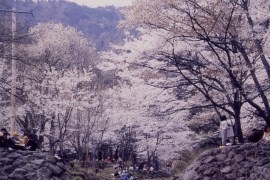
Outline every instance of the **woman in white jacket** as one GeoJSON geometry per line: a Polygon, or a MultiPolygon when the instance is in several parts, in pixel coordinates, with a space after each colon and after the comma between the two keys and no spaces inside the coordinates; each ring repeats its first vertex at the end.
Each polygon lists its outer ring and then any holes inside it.
{"type": "Polygon", "coordinates": [[[226,142],[227,138],[230,138],[230,145],[231,145],[235,144],[234,129],[233,130],[234,124],[234,122],[231,118],[228,124],[228,122],[227,118],[224,114],[222,117],[221,115],[220,130],[222,141],[222,146],[226,146],[226,142]]]}
{"type": "Polygon", "coordinates": [[[220,128],[220,132],[222,140],[222,146],[226,146],[227,132],[228,125],[227,118],[224,114],[223,116],[221,116],[220,128]]]}

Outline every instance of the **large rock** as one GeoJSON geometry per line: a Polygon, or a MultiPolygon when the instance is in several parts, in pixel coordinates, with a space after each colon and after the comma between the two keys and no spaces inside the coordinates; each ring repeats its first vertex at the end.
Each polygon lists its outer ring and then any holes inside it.
{"type": "Polygon", "coordinates": [[[52,171],[49,169],[45,167],[42,168],[37,171],[37,176],[39,177],[46,178],[50,178],[52,174],[52,171]]]}
{"type": "Polygon", "coordinates": [[[31,163],[38,166],[42,165],[44,162],[44,160],[42,159],[33,159],[35,160],[31,160],[30,163],[31,163]]]}
{"type": "Polygon", "coordinates": [[[7,158],[13,159],[17,159],[17,158],[21,157],[21,154],[20,154],[16,152],[11,152],[13,153],[7,154],[7,158]]]}
{"type": "Polygon", "coordinates": [[[70,180],[72,179],[71,175],[67,172],[66,168],[62,163],[57,163],[55,159],[47,153],[41,152],[25,151],[15,150],[11,152],[0,152],[0,179],[21,180],[45,179],[43,180],[52,179],[56,180],[65,179],[70,180]]]}
{"type": "Polygon", "coordinates": [[[23,169],[18,168],[14,170],[8,177],[9,179],[24,180],[25,178],[25,176],[23,175],[27,174],[27,171],[23,169]]]}
{"type": "Polygon", "coordinates": [[[58,176],[59,175],[63,173],[63,170],[59,167],[55,165],[51,164],[47,164],[47,166],[51,171],[53,174],[58,176]]]}
{"type": "Polygon", "coordinates": [[[2,164],[7,164],[8,165],[13,163],[15,161],[13,159],[7,158],[0,158],[1,165],[2,164]]]}
{"type": "Polygon", "coordinates": [[[14,163],[13,161],[13,165],[17,167],[24,167],[22,166],[26,165],[27,162],[22,160],[18,158],[14,163]]]}
{"type": "Polygon", "coordinates": [[[188,180],[203,179],[207,180],[214,179],[241,179],[245,180],[264,179],[269,179],[270,169],[270,142],[265,141],[261,141],[261,142],[249,144],[239,145],[227,147],[220,149],[215,149],[207,151],[200,155],[185,171],[179,179],[184,180],[188,180]]]}
{"type": "Polygon", "coordinates": [[[37,179],[37,173],[33,172],[29,172],[31,173],[27,173],[25,176],[26,179],[29,180],[37,179]]]}

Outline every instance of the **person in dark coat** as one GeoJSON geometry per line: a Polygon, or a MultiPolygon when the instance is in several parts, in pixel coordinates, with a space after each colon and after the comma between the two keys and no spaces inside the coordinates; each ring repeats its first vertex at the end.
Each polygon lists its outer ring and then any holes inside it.
{"type": "Polygon", "coordinates": [[[116,162],[118,159],[118,145],[115,151],[114,158],[116,162]]]}
{"type": "Polygon", "coordinates": [[[253,128],[251,132],[247,137],[247,138],[249,141],[254,143],[260,141],[263,137],[264,133],[265,132],[261,130],[257,130],[255,127],[254,130],[253,128]]]}
{"type": "Polygon", "coordinates": [[[157,157],[153,160],[154,167],[154,171],[158,171],[159,169],[159,163],[157,157]]]}
{"type": "Polygon", "coordinates": [[[145,162],[141,162],[138,168],[138,170],[143,170],[145,162]]]}
{"type": "Polygon", "coordinates": [[[7,148],[9,147],[8,140],[8,136],[10,135],[6,129],[7,128],[2,128],[0,134],[0,147],[7,148]]]}
{"type": "Polygon", "coordinates": [[[28,140],[25,145],[27,147],[25,148],[31,151],[36,151],[36,150],[38,146],[37,140],[36,142],[35,139],[34,135],[29,134],[31,135],[28,136],[28,140]]]}

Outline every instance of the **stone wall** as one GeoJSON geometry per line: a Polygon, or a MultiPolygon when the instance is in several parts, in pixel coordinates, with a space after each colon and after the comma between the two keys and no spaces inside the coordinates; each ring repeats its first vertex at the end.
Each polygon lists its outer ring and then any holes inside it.
{"type": "Polygon", "coordinates": [[[58,180],[71,180],[71,176],[67,172],[65,166],[60,162],[56,162],[54,158],[47,153],[41,152],[25,151],[15,150],[11,152],[3,152],[3,149],[0,149],[0,174],[1,180],[7,179],[12,180],[12,179],[17,180],[45,180],[49,179],[58,180]]]}
{"type": "Polygon", "coordinates": [[[183,174],[179,179],[188,180],[202,180],[221,179],[225,180],[228,179],[249,180],[247,179],[253,180],[257,179],[264,180],[270,179],[270,142],[262,141],[261,142],[225,147],[221,149],[217,149],[209,150],[203,153],[187,168],[183,174]]]}

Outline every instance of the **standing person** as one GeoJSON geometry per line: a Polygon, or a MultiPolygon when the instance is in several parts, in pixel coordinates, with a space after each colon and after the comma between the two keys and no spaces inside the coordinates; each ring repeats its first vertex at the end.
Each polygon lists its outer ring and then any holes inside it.
{"type": "Polygon", "coordinates": [[[115,161],[119,160],[118,159],[118,145],[115,151],[114,158],[115,161]]]}
{"type": "Polygon", "coordinates": [[[154,167],[154,171],[158,171],[159,169],[159,162],[157,157],[155,157],[153,161],[154,167]]]}
{"type": "Polygon", "coordinates": [[[237,144],[235,142],[235,135],[234,130],[235,120],[230,118],[231,119],[227,119],[228,126],[227,129],[227,138],[229,138],[230,142],[230,143],[226,145],[233,145],[237,144]]]}
{"type": "Polygon", "coordinates": [[[123,167],[123,162],[120,156],[117,161],[118,164],[120,169],[124,168],[123,167]]]}
{"type": "Polygon", "coordinates": [[[166,166],[166,170],[169,175],[171,175],[172,171],[172,161],[168,161],[170,162],[167,162],[166,166]]]}
{"type": "Polygon", "coordinates": [[[142,171],[144,168],[145,162],[141,162],[138,168],[138,170],[142,171]]]}
{"type": "Polygon", "coordinates": [[[220,133],[222,140],[222,146],[220,147],[226,146],[227,132],[228,125],[227,118],[225,115],[222,115],[220,121],[221,121],[220,124],[220,133]]]}

